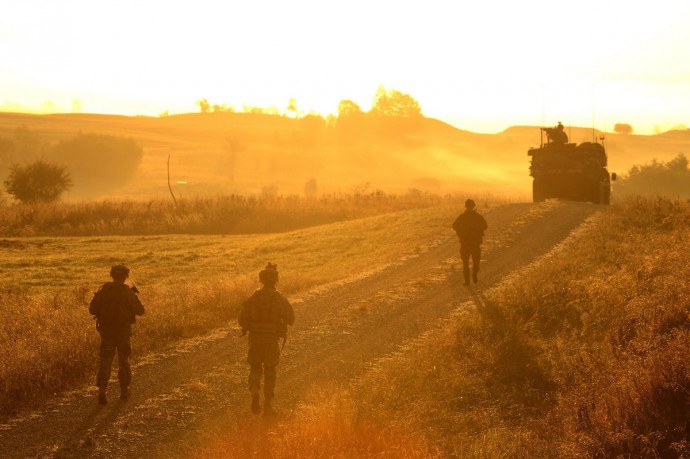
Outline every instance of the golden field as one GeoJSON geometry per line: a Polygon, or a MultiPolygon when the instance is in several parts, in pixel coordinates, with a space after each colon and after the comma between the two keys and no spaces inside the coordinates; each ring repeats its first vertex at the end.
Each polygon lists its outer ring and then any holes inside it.
{"type": "Polygon", "coordinates": [[[633,198],[604,211],[559,248],[557,252],[485,293],[477,293],[451,325],[423,336],[349,386],[314,389],[310,399],[304,402],[294,419],[273,429],[266,443],[251,444],[252,432],[243,432],[243,438],[220,439],[203,450],[199,457],[221,458],[261,450],[272,457],[407,457],[528,458],[688,457],[690,453],[689,435],[690,397],[690,294],[687,287],[690,269],[687,263],[690,204],[686,201],[633,198]]]}
{"type": "MultiPolygon", "coordinates": [[[[690,377],[690,298],[687,292],[690,208],[686,200],[630,198],[600,212],[552,254],[487,291],[476,293],[455,319],[433,333],[427,333],[347,387],[314,388],[290,418],[272,428],[267,443],[253,444],[252,424],[239,431],[243,438],[220,438],[201,449],[204,458],[267,450],[274,457],[319,457],[336,450],[343,457],[617,457],[687,457],[690,377]]],[[[239,302],[257,285],[256,272],[267,260],[277,261],[282,272],[281,290],[292,296],[323,284],[365,274],[369,270],[422,250],[430,241],[447,238],[449,217],[457,211],[459,203],[443,203],[432,207],[400,211],[281,233],[242,235],[189,235],[5,238],[2,293],[0,300],[6,319],[0,327],[2,349],[0,398],[5,416],[41,402],[54,393],[92,380],[98,339],[86,309],[93,292],[107,278],[108,265],[132,259],[132,280],[140,287],[148,315],[137,324],[137,355],[164,348],[168,344],[234,322],[239,302]]]]}
{"type": "Polygon", "coordinates": [[[258,286],[257,272],[269,260],[277,263],[282,272],[281,290],[288,294],[295,294],[316,286],[354,276],[397,260],[405,254],[413,254],[438,237],[447,237],[449,219],[460,205],[456,203],[445,203],[433,207],[401,211],[282,233],[242,235],[186,235],[24,238],[8,238],[0,240],[3,250],[0,307],[6,318],[0,325],[0,345],[7,350],[0,359],[0,405],[3,413],[8,414],[20,407],[34,404],[48,395],[84,382],[93,377],[98,337],[87,309],[92,294],[108,277],[109,266],[124,262],[132,268],[130,282],[137,284],[147,310],[146,319],[137,324],[137,354],[157,349],[180,338],[189,337],[235,321],[240,301],[258,286]]]}

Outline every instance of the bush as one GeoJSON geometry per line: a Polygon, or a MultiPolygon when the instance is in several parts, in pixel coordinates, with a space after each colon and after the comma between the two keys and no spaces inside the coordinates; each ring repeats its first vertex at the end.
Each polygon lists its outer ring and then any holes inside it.
{"type": "Polygon", "coordinates": [[[690,198],[690,172],[688,158],[681,152],[677,157],[665,163],[654,160],[650,163],[642,165],[634,165],[617,186],[617,193],[623,195],[655,195],[690,198]]]}
{"type": "Polygon", "coordinates": [[[53,202],[59,200],[63,192],[67,191],[72,185],[72,180],[67,172],[66,167],[40,160],[34,162],[24,166],[17,164],[11,165],[9,176],[4,182],[7,193],[13,196],[17,199],[25,203],[53,202]]]}

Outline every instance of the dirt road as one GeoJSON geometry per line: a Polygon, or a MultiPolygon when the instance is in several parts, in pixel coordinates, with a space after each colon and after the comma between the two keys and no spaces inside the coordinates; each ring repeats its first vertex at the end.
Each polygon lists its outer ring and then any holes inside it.
{"type": "MultiPolygon", "coordinates": [[[[0,427],[0,457],[14,458],[37,457],[95,457],[100,458],[185,457],[207,441],[212,432],[228,431],[252,420],[247,389],[246,340],[238,338],[239,330],[230,327],[184,343],[167,353],[149,356],[136,365],[132,398],[126,402],[117,401],[117,384],[111,384],[111,403],[105,407],[97,406],[95,388],[89,388],[64,396],[45,411],[16,419],[0,427]]],[[[420,335],[472,297],[462,284],[457,239],[449,228],[419,254],[354,279],[318,288],[293,302],[297,319],[279,365],[276,406],[282,418],[288,418],[308,389],[314,385],[334,381],[345,385],[368,370],[374,360],[394,351],[405,341],[420,335]]],[[[484,213],[490,227],[485,241],[479,289],[489,288],[552,248],[598,208],[588,204],[549,202],[541,204],[511,204],[494,208],[484,213]]],[[[449,214],[449,226],[455,216],[449,214]]]]}

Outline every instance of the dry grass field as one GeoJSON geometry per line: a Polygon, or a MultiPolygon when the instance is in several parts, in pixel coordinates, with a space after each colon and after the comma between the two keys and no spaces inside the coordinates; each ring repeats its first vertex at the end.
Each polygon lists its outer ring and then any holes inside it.
{"type": "Polygon", "coordinates": [[[293,420],[277,427],[258,445],[247,443],[258,436],[247,431],[242,438],[223,439],[203,450],[199,457],[226,457],[259,450],[271,457],[460,457],[475,458],[688,457],[690,430],[690,298],[687,281],[690,271],[687,261],[690,207],[687,201],[631,199],[599,214],[548,257],[487,292],[479,292],[442,328],[419,338],[396,354],[374,365],[375,369],[348,387],[326,387],[314,391],[293,420]]]}
{"type": "MultiPolygon", "coordinates": [[[[199,458],[238,457],[251,453],[266,457],[567,457],[687,457],[690,404],[690,298],[687,292],[690,208],[686,200],[632,198],[600,211],[549,255],[488,290],[474,289],[469,300],[436,328],[421,335],[392,354],[373,362],[362,376],[344,385],[333,379],[329,386],[315,385],[304,396],[289,417],[267,428],[258,421],[247,421],[229,436],[217,435],[197,449],[199,458]]],[[[234,321],[239,301],[256,286],[256,272],[268,259],[278,262],[282,272],[281,289],[293,299],[313,287],[366,275],[372,270],[425,250],[425,244],[433,244],[458,206],[447,204],[429,208],[408,210],[276,234],[11,238],[1,241],[13,277],[5,277],[0,300],[6,319],[0,327],[2,349],[0,398],[5,416],[39,403],[59,391],[87,383],[93,378],[97,337],[85,307],[94,289],[105,279],[109,264],[124,261],[133,266],[132,279],[139,286],[148,314],[136,324],[135,347],[138,356],[234,321]]],[[[548,202],[525,213],[537,216],[560,206],[548,202]]],[[[203,393],[210,381],[189,379],[189,384],[203,393]]]]}
{"type": "Polygon", "coordinates": [[[17,204],[0,207],[0,237],[53,236],[110,236],[180,234],[252,234],[288,231],[323,224],[402,210],[429,207],[456,201],[456,197],[449,195],[442,197],[422,192],[409,192],[403,195],[386,194],[379,191],[362,194],[341,194],[316,197],[284,196],[262,197],[232,195],[228,196],[185,198],[174,203],[170,200],[80,202],[28,204],[17,204]]]}
{"type": "Polygon", "coordinates": [[[197,335],[205,331],[234,322],[241,299],[258,286],[256,274],[268,259],[277,263],[282,272],[281,290],[292,295],[316,286],[362,274],[420,250],[433,241],[432,235],[449,226],[448,217],[460,206],[448,203],[428,208],[402,211],[283,233],[244,235],[189,235],[11,238],[1,239],[3,255],[0,289],[0,307],[5,317],[0,326],[0,347],[7,350],[0,359],[0,405],[6,415],[18,408],[38,402],[49,395],[93,378],[98,335],[86,309],[93,293],[107,279],[110,265],[124,262],[132,268],[130,281],[139,287],[148,314],[136,327],[136,354],[158,349],[178,339],[197,335]]]}

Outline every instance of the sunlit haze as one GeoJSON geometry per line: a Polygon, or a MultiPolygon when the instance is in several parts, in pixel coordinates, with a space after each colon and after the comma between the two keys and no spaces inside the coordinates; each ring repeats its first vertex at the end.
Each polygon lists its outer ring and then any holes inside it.
{"type": "Polygon", "coordinates": [[[350,99],[368,110],[379,85],[408,93],[418,100],[424,114],[464,129],[480,132],[498,132],[510,126],[550,124],[557,120],[572,125],[611,130],[615,123],[630,123],[639,134],[650,134],[690,123],[690,3],[676,0],[551,2],[531,0],[520,2],[403,1],[399,2],[365,1],[330,2],[298,0],[292,1],[225,2],[202,0],[191,2],[138,1],[98,2],[79,0],[57,2],[28,0],[5,3],[0,20],[0,110],[23,112],[77,112],[153,115],[198,111],[195,102],[203,98],[241,110],[245,106],[274,107],[282,112],[294,97],[301,112],[336,113],[339,100],[350,99]]]}

